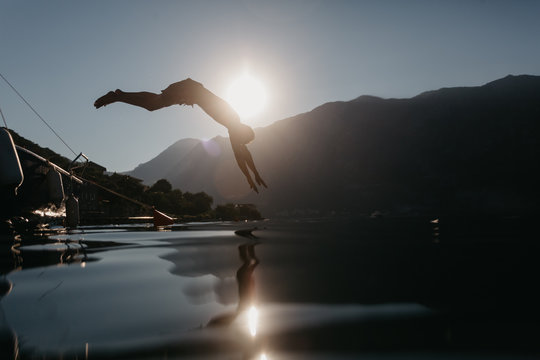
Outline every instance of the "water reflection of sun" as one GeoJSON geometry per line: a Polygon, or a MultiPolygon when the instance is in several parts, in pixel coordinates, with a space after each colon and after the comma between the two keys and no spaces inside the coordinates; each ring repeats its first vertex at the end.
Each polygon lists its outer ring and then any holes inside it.
{"type": "Polygon", "coordinates": [[[255,306],[251,306],[249,309],[248,314],[248,324],[250,333],[252,337],[255,337],[257,333],[258,317],[259,316],[257,308],[255,306]]]}
{"type": "Polygon", "coordinates": [[[247,72],[246,72],[231,83],[227,91],[226,99],[229,103],[238,113],[242,119],[254,116],[260,113],[265,108],[267,97],[266,91],[261,81],[247,72]]]}

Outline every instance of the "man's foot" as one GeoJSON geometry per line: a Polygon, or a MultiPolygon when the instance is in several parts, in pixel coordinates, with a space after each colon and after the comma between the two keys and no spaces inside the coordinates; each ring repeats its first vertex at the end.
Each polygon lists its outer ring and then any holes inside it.
{"type": "Polygon", "coordinates": [[[103,106],[105,106],[114,102],[118,101],[118,96],[121,91],[122,90],[117,89],[115,92],[111,91],[99,98],[95,101],[94,105],[97,109],[103,106]]]}

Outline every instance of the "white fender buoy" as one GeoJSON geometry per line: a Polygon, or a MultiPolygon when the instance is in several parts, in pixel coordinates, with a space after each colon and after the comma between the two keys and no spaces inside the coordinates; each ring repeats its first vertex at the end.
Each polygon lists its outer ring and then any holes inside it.
{"type": "Polygon", "coordinates": [[[1,127],[0,136],[0,186],[9,188],[10,186],[16,194],[18,187],[22,184],[24,177],[22,169],[16,149],[11,135],[7,129],[1,127]]]}
{"type": "Polygon", "coordinates": [[[61,204],[64,199],[64,192],[62,178],[61,174],[59,173],[51,167],[46,175],[47,177],[46,179],[49,193],[49,197],[54,204],[58,206],[61,204]]]}
{"type": "Polygon", "coordinates": [[[79,206],[78,199],[72,194],[67,198],[66,203],[66,227],[72,228],[76,228],[78,226],[79,222],[79,206]]]}

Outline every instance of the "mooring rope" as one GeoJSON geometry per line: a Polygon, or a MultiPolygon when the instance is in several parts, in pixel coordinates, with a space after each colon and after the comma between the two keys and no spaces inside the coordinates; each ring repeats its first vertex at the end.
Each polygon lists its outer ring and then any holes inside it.
{"type": "Polygon", "coordinates": [[[155,208],[152,206],[144,203],[140,201],[119,193],[104,186],[96,182],[82,177],[77,175],[73,175],[82,181],[83,181],[98,187],[117,196],[141,206],[145,208],[151,209],[155,208]]]}
{"type": "MultiPolygon", "coordinates": [[[[77,175],[73,175],[79,180],[90,184],[100,188],[108,192],[121,198],[136,204],[144,208],[151,209],[153,210],[154,224],[156,220],[156,213],[160,215],[161,217],[165,217],[172,221],[176,219],[164,213],[156,210],[154,206],[149,205],[138,200],[134,199],[122,194],[108,188],[96,182],[82,177],[77,175]]],[[[165,225],[167,224],[160,224],[165,225]]]]}
{"type": "Polygon", "coordinates": [[[60,140],[76,157],[78,155],[62,138],[47,122],[32,106],[17,90],[0,72],[0,76],[11,88],[23,101],[35,114],[60,140]]]}

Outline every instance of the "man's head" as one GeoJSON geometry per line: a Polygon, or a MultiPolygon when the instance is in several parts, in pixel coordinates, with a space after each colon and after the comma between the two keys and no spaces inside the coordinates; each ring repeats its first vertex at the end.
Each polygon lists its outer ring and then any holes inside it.
{"type": "Polygon", "coordinates": [[[248,144],[255,139],[255,135],[253,130],[250,126],[240,123],[239,124],[229,129],[229,134],[231,138],[231,141],[242,144],[248,144]]]}

